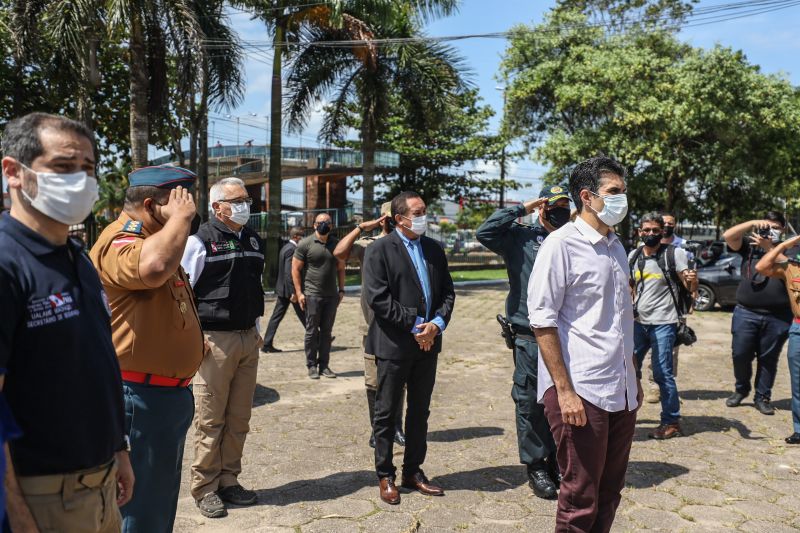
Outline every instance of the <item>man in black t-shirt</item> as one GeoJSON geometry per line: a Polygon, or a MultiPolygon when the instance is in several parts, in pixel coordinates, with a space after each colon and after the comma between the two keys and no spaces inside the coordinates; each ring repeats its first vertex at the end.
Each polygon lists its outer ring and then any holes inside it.
{"type": "Polygon", "coordinates": [[[97,273],[78,240],[68,238],[69,226],[85,220],[97,198],[93,135],[84,125],[58,116],[35,113],[8,122],[2,136],[2,172],[7,177],[12,203],[11,211],[0,217],[0,270],[0,367],[8,370],[5,377],[0,376],[0,385],[23,435],[8,446],[11,458],[6,480],[9,523],[13,531],[55,531],[66,533],[89,530],[101,533],[120,532],[121,518],[118,507],[132,499],[134,476],[128,454],[121,375],[112,339],[108,302],[97,273]]]}
{"type": "Polygon", "coordinates": [[[792,313],[785,288],[781,279],[761,276],[756,270],[755,265],[764,254],[780,242],[785,228],[785,218],[780,212],[769,211],[764,220],[754,220],[742,223],[727,230],[723,236],[729,248],[742,256],[741,279],[737,292],[737,303],[732,320],[732,353],[734,374],[736,382],[735,391],[726,401],[726,406],[737,407],[751,390],[752,367],[753,358],[757,360],[754,382],[754,406],[764,415],[774,415],[774,409],[770,403],[772,386],[775,380],[779,355],[787,339],[792,319],[792,313]]]}

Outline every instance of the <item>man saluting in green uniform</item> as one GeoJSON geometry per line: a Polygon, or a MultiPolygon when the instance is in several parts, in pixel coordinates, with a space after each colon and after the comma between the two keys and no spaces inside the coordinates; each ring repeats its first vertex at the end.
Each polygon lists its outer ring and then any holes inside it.
{"type": "Polygon", "coordinates": [[[536,400],[537,386],[538,346],[529,325],[527,303],[528,282],[540,246],[549,233],[567,223],[570,217],[569,199],[565,188],[558,186],[551,186],[542,190],[539,199],[527,201],[523,204],[498,210],[477,229],[477,239],[486,247],[504,258],[509,278],[510,289],[506,302],[506,315],[513,333],[515,369],[513,377],[512,397],[515,403],[518,444],[521,463],[526,465],[529,483],[535,495],[545,499],[554,499],[557,495],[557,484],[560,477],[555,456],[555,444],[542,406],[536,400]],[[539,209],[538,218],[532,225],[516,223],[518,219],[531,213],[539,209]]]}

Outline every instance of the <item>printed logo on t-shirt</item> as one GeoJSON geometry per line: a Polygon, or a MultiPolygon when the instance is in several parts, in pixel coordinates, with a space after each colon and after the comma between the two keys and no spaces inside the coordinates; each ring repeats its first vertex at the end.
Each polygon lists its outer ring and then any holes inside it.
{"type": "Polygon", "coordinates": [[[80,312],[74,304],[72,295],[67,291],[55,293],[45,298],[40,298],[29,302],[28,307],[29,319],[26,326],[30,329],[39,327],[78,316],[80,312]]]}

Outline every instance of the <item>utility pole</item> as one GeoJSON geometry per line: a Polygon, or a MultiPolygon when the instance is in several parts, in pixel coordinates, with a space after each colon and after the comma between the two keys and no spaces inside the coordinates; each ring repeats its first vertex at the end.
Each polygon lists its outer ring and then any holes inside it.
{"type": "MultiPolygon", "coordinates": [[[[503,144],[500,161],[500,180],[499,203],[499,208],[501,209],[505,207],[505,188],[506,166],[506,143],[504,133],[501,125],[501,135],[503,135],[503,144]]],[[[505,118],[507,100],[507,95],[506,91],[507,87],[504,85],[498,85],[495,89],[503,92],[503,122],[505,118]]]]}

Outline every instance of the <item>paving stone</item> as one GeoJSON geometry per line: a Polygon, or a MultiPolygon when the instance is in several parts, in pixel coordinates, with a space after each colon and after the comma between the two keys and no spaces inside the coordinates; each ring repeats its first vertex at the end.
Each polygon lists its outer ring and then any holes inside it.
{"type": "Polygon", "coordinates": [[[744,517],[734,511],[730,506],[718,507],[702,505],[689,505],[682,508],[679,512],[680,516],[703,525],[723,527],[733,527],[742,522],[744,517]]]}
{"type": "MultiPolygon", "coordinates": [[[[331,366],[341,376],[336,380],[309,381],[303,363],[302,330],[298,322],[286,318],[279,329],[275,344],[290,351],[260,357],[255,405],[245,451],[241,483],[259,492],[259,505],[233,509],[225,519],[210,520],[200,516],[189,493],[189,466],[193,459],[192,433],[188,434],[175,533],[238,533],[248,531],[283,533],[300,531],[402,533],[470,531],[493,533],[553,531],[557,503],[533,497],[518,457],[513,402],[510,397],[512,360],[497,333],[494,315],[503,311],[505,292],[493,289],[459,291],[454,317],[445,335],[431,406],[426,474],[445,488],[446,497],[434,498],[403,491],[401,505],[389,506],[380,501],[374,471],[374,451],[367,446],[369,427],[363,384],[363,356],[361,350],[361,314],[358,298],[346,298],[338,310],[331,366]]],[[[701,313],[690,319],[702,342],[681,351],[679,384],[686,437],[664,441],[647,440],[646,433],[658,423],[660,404],[642,405],[623,496],[613,531],[629,531],[658,528],[674,531],[780,531],[800,528],[800,465],[800,447],[786,446],[782,440],[791,421],[785,410],[770,418],[759,414],[747,399],[741,408],[729,409],[723,402],[734,386],[730,363],[730,312],[701,313]]],[[[773,392],[776,401],[791,397],[787,373],[781,368],[773,392]]],[[[404,448],[394,447],[394,462],[400,468],[404,448]]],[[[268,315],[275,300],[267,300],[268,315]]]]}
{"type": "Polygon", "coordinates": [[[797,528],[787,524],[782,524],[773,522],[754,520],[750,520],[740,525],[738,529],[741,531],[751,533],[787,533],[796,532],[797,528]]]}

